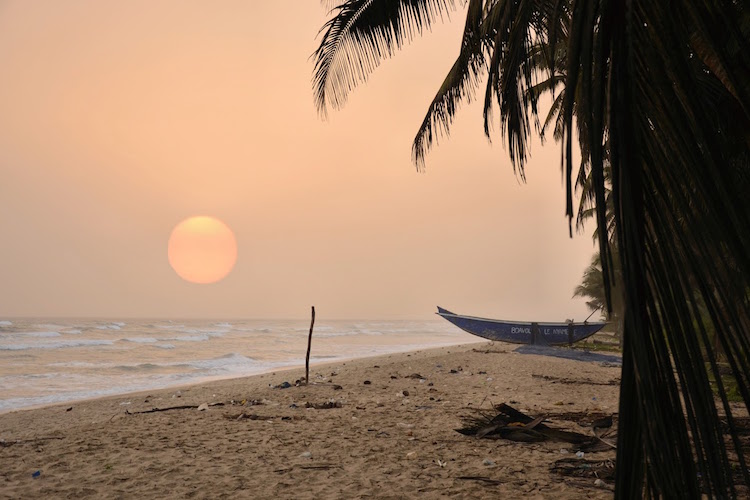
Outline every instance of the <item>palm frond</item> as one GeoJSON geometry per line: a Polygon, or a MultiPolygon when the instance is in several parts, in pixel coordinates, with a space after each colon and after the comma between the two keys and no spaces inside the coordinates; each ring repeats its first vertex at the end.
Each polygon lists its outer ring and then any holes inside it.
{"type": "Polygon", "coordinates": [[[372,70],[378,66],[383,59],[392,56],[397,49],[421,33],[437,20],[444,18],[455,6],[455,0],[349,0],[333,8],[336,15],[323,26],[321,43],[312,56],[315,61],[313,83],[316,106],[323,115],[328,104],[337,110],[345,103],[349,92],[358,84],[366,81],[372,70]]]}
{"type": "MultiPolygon", "coordinates": [[[[707,491],[719,496],[736,496],[729,459],[705,363],[706,358],[717,381],[716,354],[706,335],[709,324],[715,328],[744,399],[750,401],[746,375],[748,367],[747,292],[750,282],[750,243],[747,236],[750,220],[747,204],[736,201],[746,199],[733,181],[725,142],[737,137],[738,131],[720,127],[720,118],[700,82],[708,68],[697,65],[687,47],[697,25],[692,21],[699,11],[702,19],[715,28],[728,21],[726,11],[735,10],[734,19],[747,17],[729,2],[687,2],[684,9],[677,12],[658,2],[634,2],[603,13],[599,26],[615,26],[610,35],[611,80],[608,84],[609,130],[618,241],[622,259],[627,307],[618,450],[618,496],[642,497],[644,487],[650,496],[696,497],[707,491]],[[705,301],[710,318],[700,317],[696,299],[705,301]],[[696,9],[698,5],[713,4],[714,10],[696,9]]],[[[750,483],[724,388],[718,383],[721,410],[727,414],[738,467],[744,472],[746,485],[750,483]]],[[[718,54],[726,54],[727,40],[710,48],[718,54]]],[[[592,160],[593,169],[603,169],[592,160]]],[[[733,99],[727,89],[724,98],[733,99]]],[[[597,211],[604,210],[597,200],[597,211]]]]}
{"type": "Polygon", "coordinates": [[[340,5],[346,1],[344,0],[320,0],[321,5],[327,10],[330,11],[336,7],[340,5]]]}
{"type": "Polygon", "coordinates": [[[537,112],[538,94],[528,91],[537,84],[535,80],[539,66],[538,53],[539,43],[546,39],[539,5],[545,5],[545,1],[529,0],[517,1],[498,1],[487,13],[484,25],[487,32],[493,36],[491,45],[488,71],[489,75],[485,92],[484,117],[484,133],[490,138],[494,104],[499,107],[501,129],[505,136],[514,170],[525,180],[524,165],[528,155],[528,144],[533,122],[537,130],[541,130],[537,112]]]}
{"type": "Polygon", "coordinates": [[[471,101],[485,66],[484,45],[482,35],[483,0],[469,0],[465,25],[459,56],[454,63],[429,107],[428,111],[413,141],[412,156],[419,169],[424,166],[424,158],[427,151],[440,134],[449,135],[449,129],[461,100],[471,101]]]}

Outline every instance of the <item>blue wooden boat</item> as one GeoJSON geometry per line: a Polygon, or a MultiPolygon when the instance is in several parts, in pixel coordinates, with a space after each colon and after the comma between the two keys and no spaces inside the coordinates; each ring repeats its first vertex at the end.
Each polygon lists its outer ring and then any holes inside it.
{"type": "Polygon", "coordinates": [[[491,340],[522,344],[561,345],[569,345],[589,337],[603,328],[607,324],[603,322],[564,323],[534,322],[522,322],[506,321],[460,315],[439,307],[437,314],[468,333],[491,340]]]}

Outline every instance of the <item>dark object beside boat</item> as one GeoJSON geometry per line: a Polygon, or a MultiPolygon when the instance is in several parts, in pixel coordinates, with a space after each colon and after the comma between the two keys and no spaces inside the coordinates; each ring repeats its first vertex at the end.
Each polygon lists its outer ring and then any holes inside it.
{"type": "Polygon", "coordinates": [[[438,314],[458,327],[471,334],[490,340],[521,344],[562,345],[571,344],[587,338],[602,329],[607,324],[603,322],[566,323],[530,322],[514,322],[460,315],[451,312],[438,306],[438,314]]]}

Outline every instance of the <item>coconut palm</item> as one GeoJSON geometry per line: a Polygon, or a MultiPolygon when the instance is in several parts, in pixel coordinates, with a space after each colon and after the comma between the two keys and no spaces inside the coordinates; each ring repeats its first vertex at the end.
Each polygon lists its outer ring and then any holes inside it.
{"type": "MultiPolygon", "coordinates": [[[[496,108],[512,162],[522,178],[532,127],[539,125],[538,92],[529,91],[542,80],[540,58],[553,92],[560,81],[560,138],[563,142],[568,216],[573,227],[573,136],[582,135],[584,163],[576,178],[591,178],[605,291],[612,280],[611,248],[615,245],[620,256],[626,309],[617,457],[616,497],[637,499],[645,495],[688,498],[738,495],[731,467],[737,464],[746,488],[750,483],[743,450],[707,332],[713,326],[746,408],[750,410],[750,320],[750,205],[746,192],[750,170],[750,8],[739,0],[687,0],[678,3],[647,0],[469,0],[459,56],[438,91],[417,134],[412,152],[419,167],[438,134],[446,133],[461,102],[474,98],[484,77],[485,131],[489,135],[496,108]],[[614,242],[607,235],[605,160],[611,164],[614,214],[614,242]],[[709,372],[718,383],[718,400],[712,395],[709,372]],[[725,414],[729,433],[725,435],[719,413],[725,414]],[[731,461],[726,447],[735,448],[731,461]]],[[[315,53],[315,99],[320,109],[343,106],[347,94],[385,58],[456,6],[452,0],[346,0],[334,8],[315,53]]]]}
{"type": "Polygon", "coordinates": [[[602,272],[598,253],[592,257],[591,262],[585,271],[581,283],[576,288],[573,295],[575,297],[587,298],[589,299],[586,303],[589,309],[592,313],[598,311],[605,311],[607,307],[606,298],[604,294],[604,285],[602,272]]]}
{"type": "Polygon", "coordinates": [[[611,293],[611,307],[608,307],[605,292],[604,279],[599,254],[597,253],[592,257],[591,262],[584,272],[580,283],[574,290],[573,297],[579,297],[587,299],[586,304],[591,312],[602,311],[607,320],[614,325],[616,335],[622,347],[623,335],[623,325],[625,306],[620,284],[622,280],[618,255],[613,251],[613,273],[615,278],[611,293]]]}

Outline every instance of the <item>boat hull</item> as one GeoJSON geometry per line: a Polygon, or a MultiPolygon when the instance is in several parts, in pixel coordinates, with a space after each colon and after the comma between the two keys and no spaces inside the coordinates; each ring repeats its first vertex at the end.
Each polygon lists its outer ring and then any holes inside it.
{"type": "Polygon", "coordinates": [[[601,322],[567,323],[538,323],[505,321],[459,315],[442,308],[438,307],[438,315],[465,331],[474,335],[490,340],[521,344],[534,344],[565,345],[577,342],[591,336],[603,328],[607,323],[601,322]]]}

